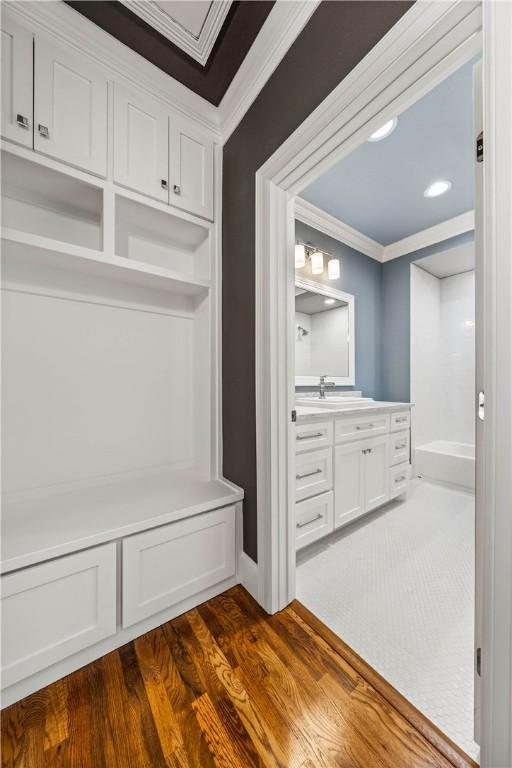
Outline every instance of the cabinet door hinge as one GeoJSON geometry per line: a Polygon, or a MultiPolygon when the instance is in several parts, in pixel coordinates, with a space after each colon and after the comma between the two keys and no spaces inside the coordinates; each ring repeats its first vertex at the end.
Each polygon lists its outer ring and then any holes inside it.
{"type": "Polygon", "coordinates": [[[292,422],[296,422],[297,417],[296,410],[292,410],[291,413],[291,420],[292,422]]]}
{"type": "Polygon", "coordinates": [[[479,676],[481,676],[481,647],[476,648],[476,671],[479,676]]]}
{"type": "Polygon", "coordinates": [[[483,162],[484,156],[484,144],[483,131],[477,136],[476,143],[476,162],[483,162]]]}

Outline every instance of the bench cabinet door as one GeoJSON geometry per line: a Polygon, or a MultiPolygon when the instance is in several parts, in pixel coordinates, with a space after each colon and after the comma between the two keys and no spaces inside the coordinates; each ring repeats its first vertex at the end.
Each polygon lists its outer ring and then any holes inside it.
{"type": "Polygon", "coordinates": [[[116,544],[110,543],[11,573],[2,575],[2,684],[5,688],[115,633],[116,629],[116,544]]]}
{"type": "Polygon", "coordinates": [[[168,608],[193,595],[234,575],[236,570],[235,555],[235,507],[231,506],[202,514],[129,537],[123,540],[123,626],[127,627],[168,608]]]}

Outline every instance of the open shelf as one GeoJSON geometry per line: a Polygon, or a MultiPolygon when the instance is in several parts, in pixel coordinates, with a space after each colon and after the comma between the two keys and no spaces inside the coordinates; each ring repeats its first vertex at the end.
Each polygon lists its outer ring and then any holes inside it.
{"type": "MultiPolygon", "coordinates": [[[[32,283],[39,278],[42,266],[54,270],[64,270],[103,280],[124,282],[156,289],[162,291],[193,296],[202,295],[210,286],[209,281],[158,266],[154,266],[72,244],[10,228],[2,228],[3,252],[3,283],[16,282],[32,283]]],[[[56,277],[53,273],[47,277],[56,277]]]]}
{"type": "Polygon", "coordinates": [[[115,198],[115,249],[116,255],[128,261],[132,260],[179,272],[200,279],[208,279],[210,275],[210,227],[191,220],[186,215],[177,213],[170,208],[162,209],[139,202],[116,191],[115,198]]]}
{"type": "Polygon", "coordinates": [[[2,150],[2,221],[4,227],[94,250],[102,250],[102,241],[103,192],[102,188],[68,175],[48,168],[7,151],[2,150]]]}
{"type": "Polygon", "coordinates": [[[5,501],[3,507],[1,572],[7,572],[79,550],[240,501],[244,492],[226,481],[202,479],[189,470],[150,472],[138,476],[82,486],[79,490],[52,493],[19,501],[5,501]]]}

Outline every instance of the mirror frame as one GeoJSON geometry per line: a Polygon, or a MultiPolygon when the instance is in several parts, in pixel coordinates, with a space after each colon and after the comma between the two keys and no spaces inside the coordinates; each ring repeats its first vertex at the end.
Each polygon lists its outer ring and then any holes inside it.
{"type": "MultiPolygon", "coordinates": [[[[349,375],[344,377],[329,376],[329,381],[334,381],[337,386],[355,386],[355,296],[335,289],[328,286],[303,277],[295,276],[295,287],[343,301],[348,305],[349,349],[349,375]]],[[[295,376],[295,386],[319,386],[319,377],[311,376],[295,376]]]]}

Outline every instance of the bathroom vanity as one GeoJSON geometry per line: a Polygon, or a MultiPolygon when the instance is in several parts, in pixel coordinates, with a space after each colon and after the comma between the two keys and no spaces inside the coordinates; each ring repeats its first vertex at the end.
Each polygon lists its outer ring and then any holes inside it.
{"type": "Polygon", "coordinates": [[[346,397],[339,395],[321,399],[316,395],[297,397],[295,484],[295,500],[296,549],[300,549],[407,492],[410,476],[410,420],[411,404],[375,401],[350,394],[346,397]]]}

